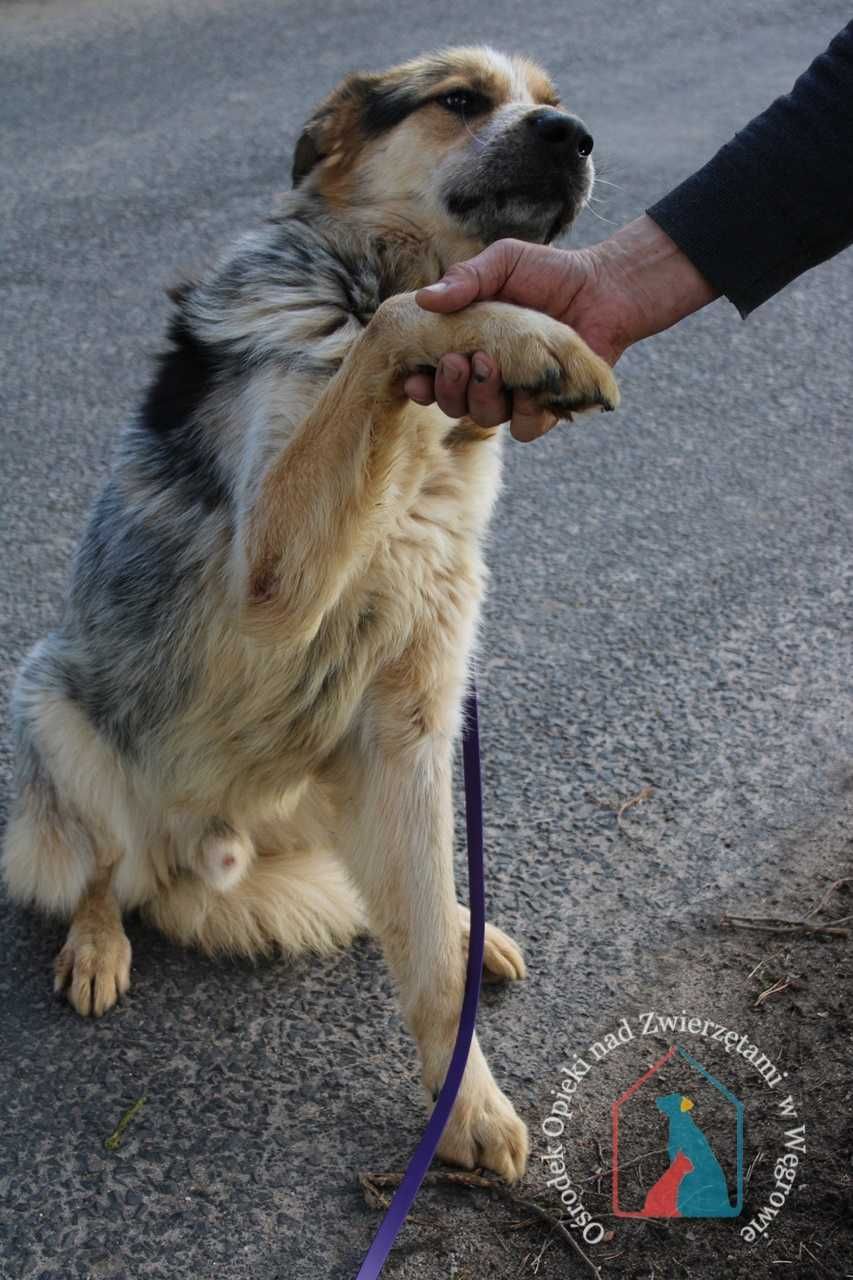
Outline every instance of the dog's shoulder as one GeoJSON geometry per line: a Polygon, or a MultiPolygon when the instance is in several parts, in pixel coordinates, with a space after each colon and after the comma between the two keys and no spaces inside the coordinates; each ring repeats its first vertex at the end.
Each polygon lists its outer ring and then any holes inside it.
{"type": "Polygon", "coordinates": [[[274,215],[258,227],[239,236],[199,280],[186,283],[173,292],[181,324],[195,341],[211,348],[220,359],[236,358],[242,364],[272,359],[292,362],[313,354],[318,360],[340,359],[357,332],[367,324],[388,291],[381,255],[371,251],[371,244],[348,228],[344,220],[332,218],[312,198],[295,194],[282,200],[274,215]]]}
{"type": "Polygon", "coordinates": [[[242,468],[249,409],[272,377],[280,396],[296,409],[313,401],[334,373],[388,291],[382,260],[341,222],[331,219],[308,196],[286,197],[268,221],[236,238],[205,270],[168,290],[173,305],[166,341],[138,410],[122,434],[119,455],[130,488],[137,493],[170,491],[181,505],[210,512],[221,507],[242,468]]]}

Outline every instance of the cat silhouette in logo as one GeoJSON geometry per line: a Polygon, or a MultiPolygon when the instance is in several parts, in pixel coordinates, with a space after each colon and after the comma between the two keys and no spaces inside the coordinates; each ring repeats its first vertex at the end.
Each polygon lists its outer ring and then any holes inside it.
{"type": "Polygon", "coordinates": [[[680,1185],[686,1175],[693,1170],[693,1166],[683,1153],[679,1152],[664,1173],[648,1191],[641,1215],[642,1217],[659,1218],[679,1217],[678,1198],[680,1185]]]}

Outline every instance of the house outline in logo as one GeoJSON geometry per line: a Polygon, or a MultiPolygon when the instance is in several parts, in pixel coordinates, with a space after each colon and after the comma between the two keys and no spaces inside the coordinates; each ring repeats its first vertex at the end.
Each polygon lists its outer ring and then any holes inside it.
{"type": "Polygon", "coordinates": [[[623,1218],[658,1218],[662,1217],[715,1218],[738,1217],[743,1208],[743,1144],[744,1104],[681,1046],[673,1046],[611,1105],[613,1151],[612,1168],[612,1209],[615,1216],[623,1218]],[[725,1177],[704,1135],[689,1115],[694,1103],[687,1095],[662,1094],[656,1101],[657,1109],[669,1119],[669,1143],[670,1167],[649,1192],[643,1210],[631,1211],[619,1208],[619,1121],[621,1108],[676,1055],[680,1056],[734,1107],[736,1122],[736,1197],[734,1205],[730,1203],[725,1177]],[[688,1187],[687,1204],[683,1203],[683,1187],[688,1187]]]}

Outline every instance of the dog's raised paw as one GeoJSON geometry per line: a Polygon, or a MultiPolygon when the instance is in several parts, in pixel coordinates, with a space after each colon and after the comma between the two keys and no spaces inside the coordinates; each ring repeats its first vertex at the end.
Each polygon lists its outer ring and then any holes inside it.
{"type": "Polygon", "coordinates": [[[621,397],[611,367],[570,327],[541,313],[500,303],[479,303],[459,315],[460,338],[493,356],[501,369],[502,379],[508,390],[523,391],[542,409],[563,417],[590,410],[610,411],[618,406],[621,397]]]}
{"type": "Polygon", "coordinates": [[[522,391],[533,399],[540,408],[547,410],[559,418],[571,420],[574,414],[595,410],[610,412],[618,406],[620,398],[618,387],[609,365],[592,351],[578,335],[561,325],[563,333],[550,332],[548,341],[540,355],[544,365],[537,377],[506,384],[512,389],[522,391]]]}

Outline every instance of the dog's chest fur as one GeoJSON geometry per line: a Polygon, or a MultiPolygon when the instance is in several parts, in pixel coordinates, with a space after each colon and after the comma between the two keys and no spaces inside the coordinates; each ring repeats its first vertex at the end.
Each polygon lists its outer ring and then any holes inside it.
{"type": "Polygon", "coordinates": [[[189,721],[177,721],[170,746],[183,764],[200,748],[204,753],[204,768],[176,768],[174,777],[208,778],[213,795],[239,792],[245,797],[276,796],[288,780],[301,778],[307,768],[319,768],[347,733],[354,732],[370,709],[370,691],[377,681],[393,686],[397,722],[409,727],[412,743],[425,733],[449,731],[448,714],[456,705],[487,576],[481,542],[499,485],[500,455],[497,439],[449,453],[440,443],[450,424],[436,411],[411,406],[409,427],[423,434],[426,447],[410,475],[411,499],[365,568],[329,613],[307,647],[296,649],[286,644],[248,645],[216,617],[215,659],[201,676],[201,694],[210,731],[202,748],[189,721]]]}
{"type": "Polygon", "coordinates": [[[454,704],[474,628],[485,576],[481,544],[500,481],[500,438],[455,425],[436,409],[409,404],[402,427],[416,443],[396,477],[395,518],[375,552],[305,646],[256,644],[241,636],[222,586],[242,504],[250,500],[262,466],[289,442],[384,297],[422,282],[416,275],[436,268],[411,262],[405,251],[365,253],[364,244],[309,218],[288,219],[245,237],[204,279],[180,293],[174,352],[166,357],[141,417],[125,432],[108,504],[110,530],[98,545],[124,543],[124,564],[110,567],[108,550],[101,554],[98,581],[78,577],[77,602],[100,594],[101,648],[111,627],[123,630],[117,651],[135,696],[119,696],[120,671],[101,683],[113,728],[130,754],[152,732],[161,786],[166,779],[177,801],[202,807],[225,794],[269,795],[322,761],[367,710],[370,686],[378,679],[397,680],[395,698],[408,702],[402,714],[420,731],[440,728],[444,706],[454,704]],[[107,602],[106,579],[126,572],[127,556],[138,562],[136,632],[107,602]],[[263,447],[252,447],[256,421],[265,423],[263,447]]]}

